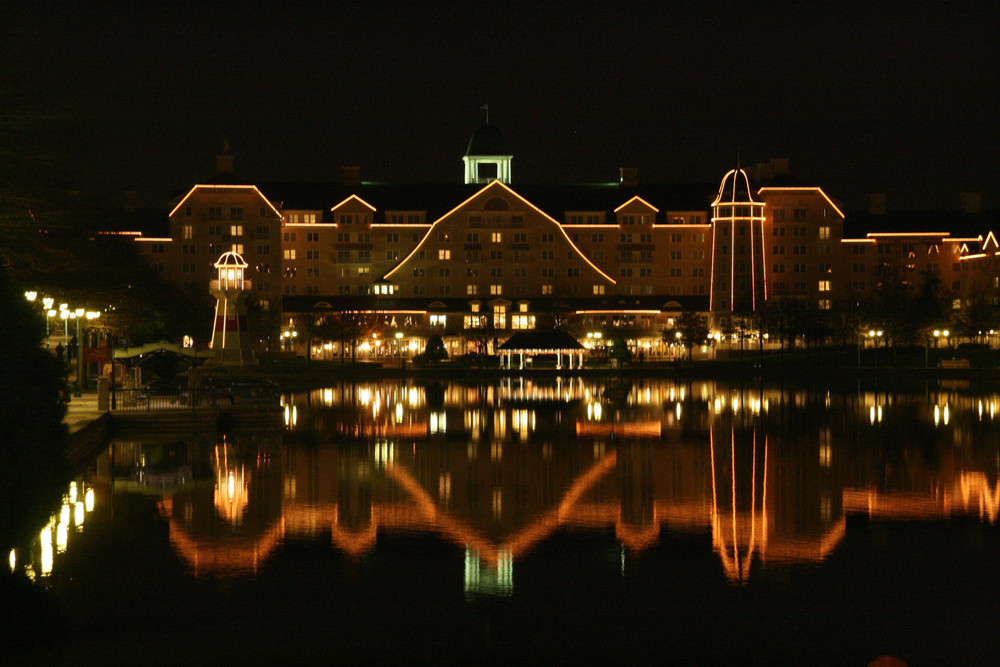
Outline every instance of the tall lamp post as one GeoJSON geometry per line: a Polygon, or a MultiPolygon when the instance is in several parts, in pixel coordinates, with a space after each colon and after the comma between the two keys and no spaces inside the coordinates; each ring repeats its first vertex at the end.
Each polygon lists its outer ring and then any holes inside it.
{"type": "MultiPolygon", "coordinates": [[[[83,345],[79,335],[78,334],[79,347],[78,356],[81,361],[79,367],[78,373],[81,380],[81,382],[86,382],[87,375],[84,357],[80,352],[84,349],[87,349],[83,345]]],[[[85,318],[91,322],[99,318],[101,313],[98,311],[85,311],[85,318]]],[[[84,309],[78,309],[76,313],[80,313],[84,309]]],[[[80,318],[78,315],[78,329],[80,318]]]]}
{"type": "Polygon", "coordinates": [[[77,365],[77,372],[76,385],[74,395],[76,397],[80,397],[83,380],[83,359],[80,353],[81,344],[80,329],[80,320],[85,316],[85,309],[81,308],[77,308],[70,313],[70,317],[76,320],[76,342],[75,350],[77,365]]]}
{"type": "Polygon", "coordinates": [[[50,335],[50,325],[49,318],[55,315],[55,311],[51,309],[55,300],[51,297],[43,297],[43,304],[46,317],[46,349],[49,349],[50,345],[49,339],[50,335]]]}
{"type": "Polygon", "coordinates": [[[69,341],[68,332],[68,320],[70,317],[70,312],[68,309],[68,304],[64,303],[59,305],[59,316],[64,322],[64,333],[63,346],[67,354],[66,359],[68,363],[68,345],[69,341]]]}
{"type": "Polygon", "coordinates": [[[404,362],[402,352],[402,345],[404,334],[401,332],[396,332],[395,335],[397,351],[399,357],[400,369],[404,368],[404,362]]]}
{"type": "MultiPolygon", "coordinates": [[[[41,301],[43,307],[42,311],[46,318],[46,339],[45,343],[46,349],[49,349],[50,323],[48,319],[56,313],[51,309],[55,300],[51,297],[43,297],[41,301]]],[[[38,297],[38,291],[31,290],[24,293],[26,300],[34,305],[38,297]]]]}
{"type": "Polygon", "coordinates": [[[869,330],[868,335],[873,341],[875,351],[874,362],[874,368],[878,369],[877,368],[877,363],[878,345],[879,341],[883,335],[883,330],[869,330]]]}
{"type": "Polygon", "coordinates": [[[943,337],[948,348],[948,338],[950,334],[950,330],[944,329],[946,330],[934,330],[933,335],[935,339],[935,348],[938,349],[939,345],[939,339],[943,337]]]}

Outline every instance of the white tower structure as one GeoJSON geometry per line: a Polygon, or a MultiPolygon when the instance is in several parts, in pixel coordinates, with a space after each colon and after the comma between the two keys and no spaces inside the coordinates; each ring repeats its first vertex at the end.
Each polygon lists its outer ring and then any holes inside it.
{"type": "Polygon", "coordinates": [[[764,249],[764,203],[756,199],[752,191],[747,174],[740,168],[728,172],[722,180],[719,192],[712,204],[712,243],[711,310],[744,313],[752,312],[763,306],[767,296],[766,265],[764,249]]]}
{"type": "Polygon", "coordinates": [[[245,365],[251,361],[252,354],[247,325],[245,298],[251,288],[251,281],[245,278],[245,271],[249,264],[236,252],[225,252],[214,265],[218,272],[217,278],[210,283],[210,291],[217,299],[212,339],[209,346],[215,353],[214,364],[240,366],[245,365]]]}
{"type": "Polygon", "coordinates": [[[509,185],[511,181],[511,167],[512,155],[508,150],[501,131],[494,125],[488,123],[483,125],[473,133],[463,160],[465,164],[465,184],[488,184],[494,180],[498,180],[509,185]]]}

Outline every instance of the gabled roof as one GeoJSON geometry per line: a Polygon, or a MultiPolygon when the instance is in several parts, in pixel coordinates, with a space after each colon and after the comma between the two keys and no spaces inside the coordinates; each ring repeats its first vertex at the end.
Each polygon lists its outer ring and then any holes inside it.
{"type": "MultiPolygon", "coordinates": [[[[360,186],[346,186],[339,182],[296,183],[292,182],[258,182],[257,186],[264,196],[278,208],[285,210],[314,210],[329,213],[330,208],[354,195],[375,208],[374,223],[384,223],[386,211],[425,211],[428,222],[437,219],[481,189],[482,185],[409,183],[395,184],[364,181],[360,186]]],[[[707,211],[717,189],[710,184],[642,184],[636,187],[624,186],[618,183],[591,183],[587,184],[517,184],[513,187],[526,200],[560,222],[564,220],[567,211],[585,211],[604,212],[606,223],[615,224],[614,210],[637,196],[657,210],[656,222],[667,222],[667,211],[707,211]]],[[[233,183],[206,185],[238,185],[233,183]]]]}
{"type": "Polygon", "coordinates": [[[906,232],[948,232],[952,237],[975,238],[991,230],[1000,228],[1000,211],[988,210],[978,214],[968,214],[956,209],[930,209],[926,210],[891,210],[885,214],[873,214],[866,211],[857,211],[847,212],[844,222],[844,238],[862,237],[869,233],[906,232]]]}
{"type": "MultiPolygon", "coordinates": [[[[432,229],[438,225],[449,223],[452,215],[464,207],[477,197],[486,196],[492,191],[500,190],[500,194],[511,196],[528,207],[533,209],[557,228],[562,235],[563,239],[576,254],[579,259],[593,271],[611,284],[617,284],[614,279],[603,271],[595,264],[579,249],[566,232],[561,223],[536,206],[521,194],[499,180],[495,180],[480,188],[465,200],[434,221],[432,229]]],[[[412,257],[416,257],[426,243],[433,242],[431,233],[427,233],[413,249],[408,256],[403,259],[382,277],[389,278],[395,273],[403,270],[412,257]]]]}
{"type": "Polygon", "coordinates": [[[519,331],[515,333],[498,348],[503,351],[517,351],[521,350],[544,351],[572,351],[584,349],[583,345],[567,332],[556,329],[556,331],[519,331]]]}

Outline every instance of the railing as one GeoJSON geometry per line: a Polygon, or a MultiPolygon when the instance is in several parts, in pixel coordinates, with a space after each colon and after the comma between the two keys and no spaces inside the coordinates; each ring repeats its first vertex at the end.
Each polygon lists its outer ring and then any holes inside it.
{"type": "Polygon", "coordinates": [[[222,388],[164,391],[143,388],[135,389],[116,389],[111,392],[111,410],[119,412],[139,412],[193,410],[200,407],[228,407],[241,404],[277,404],[277,394],[267,388],[253,387],[236,387],[232,388],[222,388]]]}

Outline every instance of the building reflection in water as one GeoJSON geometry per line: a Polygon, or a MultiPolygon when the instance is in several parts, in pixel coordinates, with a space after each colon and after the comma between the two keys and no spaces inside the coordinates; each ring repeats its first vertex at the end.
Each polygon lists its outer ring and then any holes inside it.
{"type": "MultiPolygon", "coordinates": [[[[663,532],[709,535],[721,571],[736,585],[780,567],[821,564],[844,540],[849,514],[878,521],[941,518],[963,513],[994,524],[1000,511],[1000,453],[994,416],[998,395],[974,395],[961,389],[907,394],[729,387],[711,382],[646,381],[608,386],[596,380],[509,378],[492,385],[453,382],[422,385],[392,382],[336,386],[284,397],[285,427],[282,433],[240,435],[215,442],[177,444],[166,454],[163,445],[118,444],[113,452],[117,493],[139,484],[160,489],[159,512],[169,523],[169,543],[197,576],[251,576],[289,539],[325,540],[351,559],[373,552],[381,535],[431,532],[463,552],[466,594],[511,595],[518,561],[555,533],[584,531],[613,535],[623,549],[623,563],[660,542],[663,532]]],[[[81,483],[75,493],[91,500],[66,501],[42,532],[31,569],[44,577],[67,544],[67,530],[83,525],[101,485],[81,483]]],[[[11,553],[11,567],[27,567],[11,553]]]]}

